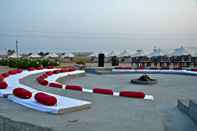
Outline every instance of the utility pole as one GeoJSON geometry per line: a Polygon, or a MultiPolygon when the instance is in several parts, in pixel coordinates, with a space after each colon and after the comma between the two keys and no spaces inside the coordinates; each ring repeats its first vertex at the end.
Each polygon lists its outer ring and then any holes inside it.
{"type": "Polygon", "coordinates": [[[16,51],[17,59],[19,55],[18,52],[18,40],[16,40],[16,51]]]}

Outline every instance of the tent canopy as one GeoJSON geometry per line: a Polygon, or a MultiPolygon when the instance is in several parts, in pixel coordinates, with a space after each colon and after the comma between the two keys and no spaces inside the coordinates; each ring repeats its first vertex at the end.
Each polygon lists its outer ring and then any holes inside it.
{"type": "Polygon", "coordinates": [[[58,55],[55,53],[49,53],[49,54],[44,57],[46,58],[58,58],[58,55]]]}
{"type": "Polygon", "coordinates": [[[112,51],[106,55],[108,56],[106,57],[110,57],[117,56],[117,54],[113,51],[112,51]]]}
{"type": "Polygon", "coordinates": [[[62,56],[65,58],[67,57],[70,58],[74,58],[76,56],[72,53],[66,53],[62,56]]]}
{"type": "Polygon", "coordinates": [[[154,47],[153,52],[152,52],[147,56],[152,57],[154,57],[165,56],[165,52],[164,54],[163,52],[160,48],[156,49],[158,48],[155,48],[154,47]]]}
{"type": "Polygon", "coordinates": [[[119,55],[119,57],[128,57],[132,55],[126,50],[122,51],[119,55]]]}
{"type": "Polygon", "coordinates": [[[142,57],[146,56],[143,50],[135,50],[137,51],[130,55],[133,57],[142,57]]]}
{"type": "Polygon", "coordinates": [[[14,52],[13,54],[7,57],[11,58],[19,58],[22,56],[20,55],[18,55],[18,57],[17,56],[16,52],[15,54],[14,52]]]}
{"type": "Polygon", "coordinates": [[[41,58],[41,56],[35,53],[34,53],[30,55],[29,58],[41,58]]]}
{"type": "Polygon", "coordinates": [[[191,54],[188,49],[187,49],[182,46],[179,48],[174,49],[174,51],[169,55],[172,56],[178,56],[191,55],[191,54]]]}

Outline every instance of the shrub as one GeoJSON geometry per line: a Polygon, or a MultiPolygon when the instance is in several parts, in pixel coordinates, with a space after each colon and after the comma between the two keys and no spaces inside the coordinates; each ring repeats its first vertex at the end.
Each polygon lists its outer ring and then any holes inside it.
{"type": "Polygon", "coordinates": [[[8,66],[13,68],[17,68],[26,69],[30,67],[34,67],[45,66],[43,67],[52,66],[57,66],[59,65],[59,61],[55,60],[43,59],[31,59],[21,58],[17,59],[11,58],[7,58],[9,59],[4,59],[0,60],[0,65],[4,66],[8,66]]]}

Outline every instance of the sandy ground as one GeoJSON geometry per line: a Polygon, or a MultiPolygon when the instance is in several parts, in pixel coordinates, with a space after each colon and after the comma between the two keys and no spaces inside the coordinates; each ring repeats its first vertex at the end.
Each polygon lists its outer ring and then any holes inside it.
{"type": "Polygon", "coordinates": [[[69,81],[64,80],[61,82],[72,83],[78,83],[86,86],[91,89],[92,85],[99,85],[100,87],[104,87],[112,88],[117,91],[121,89],[142,90],[149,94],[155,95],[155,101],[148,101],[126,98],[117,97],[102,95],[91,94],[87,93],[82,93],[75,91],[65,91],[61,89],[53,89],[45,87],[38,85],[34,78],[38,75],[34,75],[23,80],[23,83],[37,89],[61,95],[79,99],[91,101],[93,103],[90,109],[76,112],[68,113],[61,115],[54,115],[38,112],[16,104],[7,100],[8,99],[0,98],[0,115],[3,115],[13,120],[25,122],[45,127],[48,127],[57,131],[63,131],[67,130],[72,131],[97,131],[106,130],[121,131],[119,130],[126,131],[136,130],[143,131],[189,131],[196,131],[197,129],[196,125],[184,114],[176,108],[176,102],[177,98],[195,98],[197,89],[196,86],[196,77],[184,76],[154,76],[155,78],[164,80],[161,77],[165,77],[164,81],[160,81],[160,84],[156,85],[152,87],[147,87],[133,86],[129,85],[128,81],[132,76],[135,77],[138,75],[125,75],[121,76],[107,75],[103,76],[101,75],[97,76],[89,74],[87,76],[73,79],[69,79],[69,81]],[[172,78],[176,78],[176,83],[172,84],[172,78]],[[124,87],[120,87],[120,85],[124,85],[124,87]],[[171,83],[170,85],[167,83],[171,83]]]}

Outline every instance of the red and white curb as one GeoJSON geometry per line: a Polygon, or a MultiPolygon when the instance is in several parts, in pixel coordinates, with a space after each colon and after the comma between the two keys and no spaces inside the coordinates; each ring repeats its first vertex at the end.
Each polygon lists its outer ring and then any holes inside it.
{"type": "Polygon", "coordinates": [[[85,109],[88,108],[91,104],[91,102],[87,101],[70,98],[49,93],[40,91],[32,88],[32,87],[24,85],[20,83],[20,80],[23,79],[28,76],[48,71],[53,71],[58,69],[32,69],[31,71],[27,70],[12,70],[3,74],[3,76],[2,77],[0,73],[1,79],[2,82],[3,80],[3,83],[6,83],[6,88],[5,85],[1,83],[0,86],[0,97],[4,97],[11,101],[24,106],[38,111],[56,114],[63,113],[67,110],[74,109],[79,109],[79,107],[81,107],[85,109]],[[46,96],[50,97],[50,102],[51,100],[52,96],[55,101],[54,100],[54,105],[48,105],[49,101],[46,96]],[[28,92],[33,95],[31,96],[27,99],[26,98],[27,92],[28,92]],[[37,98],[35,94],[43,93],[42,94],[42,97],[37,98]],[[16,90],[18,90],[18,95],[16,95],[16,90]],[[19,90],[20,88],[20,92],[19,94],[19,90]],[[25,99],[24,97],[25,94],[25,99]]]}
{"type": "Polygon", "coordinates": [[[49,76],[45,74],[40,75],[40,77],[44,76],[44,79],[46,83],[42,84],[41,82],[42,85],[54,88],[61,88],[65,90],[73,90],[83,92],[89,93],[102,94],[114,96],[128,97],[132,98],[136,98],[148,100],[154,100],[154,97],[152,95],[148,95],[143,92],[133,91],[126,91],[114,92],[113,90],[109,89],[98,88],[88,89],[83,87],[79,85],[66,85],[56,82],[57,79],[61,77],[65,77],[71,75],[76,75],[80,74],[85,73],[85,71],[77,70],[76,71],[68,72],[59,73],[55,74],[50,74],[49,76]]]}

